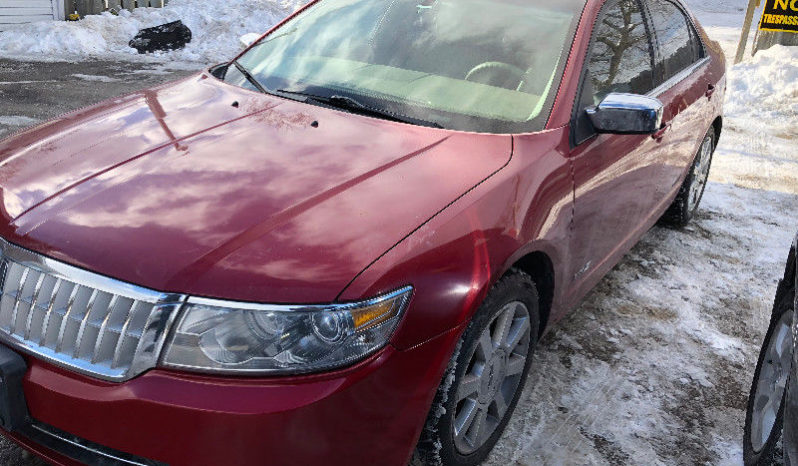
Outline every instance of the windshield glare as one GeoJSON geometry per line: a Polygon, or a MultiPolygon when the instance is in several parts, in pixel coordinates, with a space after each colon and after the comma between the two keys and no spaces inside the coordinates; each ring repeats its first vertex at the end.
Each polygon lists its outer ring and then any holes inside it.
{"type": "MultiPolygon", "coordinates": [[[[501,0],[322,0],[271,34],[239,58],[238,62],[267,90],[284,90],[328,97],[338,95],[354,98],[371,108],[434,122],[448,129],[500,133],[537,131],[543,129],[560,77],[583,1],[501,0]]],[[[246,87],[253,88],[239,72],[228,72],[227,81],[246,87]]]]}

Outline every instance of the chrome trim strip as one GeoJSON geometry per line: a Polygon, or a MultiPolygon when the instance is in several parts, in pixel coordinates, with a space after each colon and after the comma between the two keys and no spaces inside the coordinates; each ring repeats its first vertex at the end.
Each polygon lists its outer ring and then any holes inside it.
{"type": "Polygon", "coordinates": [[[106,331],[108,322],[113,313],[119,297],[118,295],[114,295],[109,303],[108,308],[108,312],[103,320],[103,321],[98,332],[98,336],[94,346],[91,359],[91,363],[94,364],[98,362],[98,357],[102,342],[105,336],[105,331],[106,331]]]}
{"type": "Polygon", "coordinates": [[[163,347],[166,343],[167,337],[185,301],[186,297],[180,296],[181,301],[179,302],[157,306],[150,314],[147,322],[144,327],[136,349],[134,355],[130,370],[135,373],[141,373],[152,367],[156,366],[160,358],[163,347]]]}
{"type": "Polygon", "coordinates": [[[79,350],[82,344],[82,340],[89,317],[93,311],[99,291],[94,288],[87,304],[85,313],[82,320],[77,334],[75,346],[73,349],[73,357],[77,358],[79,354],[79,350]]]}
{"type": "Polygon", "coordinates": [[[705,57],[687,68],[678,73],[647,94],[648,96],[657,98],[668,90],[684,80],[700,68],[711,63],[711,57],[705,57]]]}
{"type": "Polygon", "coordinates": [[[13,309],[10,322],[9,323],[9,327],[11,334],[15,333],[16,325],[16,321],[18,316],[19,306],[22,300],[22,294],[24,289],[31,269],[26,268],[23,272],[22,276],[19,283],[20,283],[16,292],[13,309]]]}
{"type": "Polygon", "coordinates": [[[158,302],[165,295],[159,292],[104,276],[58,261],[12,244],[0,238],[0,250],[4,256],[21,265],[41,271],[58,278],[112,294],[118,294],[125,297],[154,304],[158,302]]]}
{"type": "Polygon", "coordinates": [[[63,339],[66,328],[69,321],[70,315],[73,309],[77,294],[81,287],[81,285],[73,282],[73,287],[70,295],[60,324],[59,331],[55,345],[55,352],[61,352],[63,345],[63,339]]]}
{"type": "Polygon", "coordinates": [[[257,303],[223,300],[190,296],[185,302],[189,305],[196,305],[258,311],[285,312],[307,312],[347,310],[375,305],[387,300],[392,299],[412,291],[413,286],[406,286],[399,289],[364,301],[343,303],[303,305],[283,304],[261,304],[257,303]]]}
{"type": "Polygon", "coordinates": [[[106,368],[101,370],[87,361],[72,358],[47,347],[41,346],[33,347],[21,337],[16,335],[0,334],[0,342],[4,343],[17,350],[59,366],[85,375],[112,382],[119,382],[127,380],[133,377],[126,368],[121,370],[110,370],[106,368]]]}
{"type": "Polygon", "coordinates": [[[46,337],[49,326],[49,321],[54,309],[55,302],[60,291],[61,287],[64,282],[63,278],[56,278],[56,283],[53,290],[51,299],[48,305],[48,307],[43,320],[41,333],[39,341],[39,345],[42,346],[45,344],[46,337]]]}
{"type": "Polygon", "coordinates": [[[120,352],[122,346],[127,333],[127,330],[132,319],[133,314],[136,307],[139,303],[138,301],[134,301],[131,306],[125,319],[125,321],[121,329],[113,355],[111,365],[112,369],[118,365],[120,352]]]}
{"type": "Polygon", "coordinates": [[[36,310],[36,306],[43,282],[46,277],[46,273],[39,273],[39,277],[36,285],[28,313],[27,322],[26,322],[24,338],[25,340],[29,340],[31,328],[32,319],[34,315],[36,310]]]}
{"type": "Polygon", "coordinates": [[[33,423],[30,427],[40,433],[48,436],[58,441],[66,443],[78,449],[111,461],[115,464],[119,464],[135,466],[151,466],[154,462],[142,462],[124,458],[109,451],[97,447],[93,447],[66,437],[42,426],[37,423],[33,423]]]}

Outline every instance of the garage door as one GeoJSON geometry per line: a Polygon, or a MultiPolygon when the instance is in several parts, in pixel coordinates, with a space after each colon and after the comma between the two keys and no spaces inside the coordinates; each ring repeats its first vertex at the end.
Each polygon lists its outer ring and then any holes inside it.
{"type": "Polygon", "coordinates": [[[39,21],[63,19],[64,13],[63,0],[0,0],[0,30],[7,29],[9,25],[39,21]]]}

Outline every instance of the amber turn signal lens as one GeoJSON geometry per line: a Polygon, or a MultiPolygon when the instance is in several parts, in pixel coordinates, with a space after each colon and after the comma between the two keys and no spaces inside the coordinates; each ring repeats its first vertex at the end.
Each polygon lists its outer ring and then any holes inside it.
{"type": "Polygon", "coordinates": [[[387,300],[371,306],[350,311],[357,331],[376,326],[396,316],[400,308],[395,300],[387,300]]]}

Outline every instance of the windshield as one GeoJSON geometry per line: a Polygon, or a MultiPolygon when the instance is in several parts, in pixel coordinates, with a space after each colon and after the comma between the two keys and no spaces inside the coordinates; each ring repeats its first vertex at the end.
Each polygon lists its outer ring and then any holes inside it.
{"type": "Polygon", "coordinates": [[[237,67],[231,67],[224,80],[240,86],[326,97],[346,97],[383,114],[422,119],[445,128],[468,131],[503,133],[531,132],[543,130],[559,82],[583,0],[550,1],[546,0],[322,0],[265,38],[237,60],[237,67]]]}

